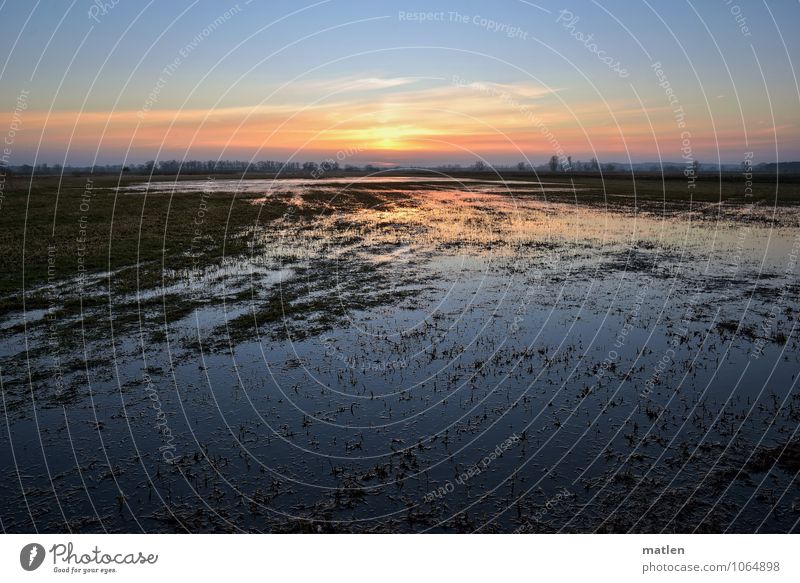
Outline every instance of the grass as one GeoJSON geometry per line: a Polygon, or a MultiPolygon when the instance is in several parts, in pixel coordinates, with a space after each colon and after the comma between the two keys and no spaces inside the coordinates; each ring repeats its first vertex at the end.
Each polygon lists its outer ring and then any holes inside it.
{"type": "Polygon", "coordinates": [[[225,325],[215,331],[216,336],[236,343],[257,337],[259,327],[270,324],[275,337],[299,339],[333,329],[344,322],[350,312],[387,304],[419,293],[418,287],[387,290],[398,278],[391,279],[373,265],[361,263],[355,260],[338,262],[327,260],[318,260],[308,267],[296,269],[297,277],[283,283],[264,300],[254,300],[251,308],[239,316],[229,319],[225,325]]]}
{"type": "MultiPolygon", "coordinates": [[[[192,252],[210,262],[226,254],[234,255],[246,249],[247,239],[236,235],[247,226],[268,222],[284,212],[285,205],[279,201],[264,210],[231,193],[142,194],[116,194],[114,187],[142,181],[143,177],[93,177],[89,183],[87,177],[41,177],[31,181],[18,179],[6,186],[0,222],[0,295],[0,311],[5,311],[18,303],[18,293],[44,283],[77,277],[81,261],[86,273],[115,272],[114,284],[117,291],[133,290],[137,284],[143,288],[152,287],[162,281],[162,263],[173,269],[188,268],[193,264],[192,252]],[[80,240],[85,235],[84,257],[79,257],[80,240]]],[[[43,299],[29,296],[29,308],[36,307],[43,299]]]]}
{"type": "MultiPolygon", "coordinates": [[[[143,176],[46,177],[18,178],[6,184],[0,217],[0,313],[19,308],[21,292],[41,284],[78,276],[78,251],[83,219],[86,237],[83,264],[87,273],[115,272],[114,289],[122,292],[159,285],[163,276],[162,264],[174,269],[192,266],[192,253],[201,254],[205,262],[212,262],[224,255],[235,255],[246,250],[247,237],[239,235],[247,226],[264,225],[283,215],[288,207],[288,201],[279,199],[262,208],[233,193],[215,193],[204,196],[202,192],[175,194],[116,193],[114,188],[146,180],[143,176]],[[198,240],[196,220],[202,204],[206,205],[198,240]]],[[[736,173],[700,175],[693,189],[687,188],[687,179],[680,174],[663,176],[658,173],[616,174],[541,174],[509,172],[503,176],[509,180],[540,180],[570,185],[572,180],[583,189],[580,193],[547,194],[550,200],[562,199],[589,203],[608,202],[618,206],[665,201],[693,201],[731,203],[794,204],[800,202],[800,176],[782,176],[779,184],[772,175],[753,175],[752,196],[745,196],[744,176],[736,173]]],[[[355,187],[353,196],[370,199],[357,201],[361,207],[381,202],[374,194],[381,185],[370,185],[371,192],[355,187]]],[[[497,174],[458,172],[457,177],[497,180],[497,174]]],[[[46,307],[46,299],[33,294],[26,297],[28,308],[46,307]]],[[[172,181],[175,177],[159,176],[153,180],[172,181]]],[[[204,177],[186,176],[179,179],[199,180],[204,177]]],[[[386,188],[397,189],[397,184],[386,184],[386,188]]],[[[431,173],[405,173],[424,176],[431,173]]]]}
{"type": "MultiPolygon", "coordinates": [[[[652,202],[664,201],[669,202],[687,201],[738,204],[748,203],[769,204],[792,204],[800,202],[800,181],[796,177],[786,178],[779,188],[774,176],[761,176],[754,178],[750,186],[752,192],[745,192],[746,186],[742,174],[702,175],[691,184],[683,175],[669,175],[664,177],[656,173],[639,173],[634,176],[627,174],[614,174],[602,177],[598,176],[577,174],[572,178],[577,186],[588,189],[580,193],[580,197],[608,197],[618,203],[621,197],[629,201],[634,193],[637,199],[652,202]]],[[[569,183],[569,179],[554,177],[541,177],[545,181],[569,183]]]]}
{"type": "MultiPolygon", "coordinates": [[[[578,192],[547,193],[547,200],[589,203],[604,202],[625,206],[637,203],[682,202],[725,203],[734,205],[747,203],[788,205],[800,203],[800,175],[781,176],[779,181],[773,174],[753,174],[749,184],[741,173],[702,174],[691,182],[682,174],[663,174],[651,172],[598,174],[592,173],[537,173],[517,172],[479,173],[459,171],[447,174],[456,178],[496,181],[500,180],[517,181],[540,181],[569,188],[574,184],[578,192]]],[[[517,190],[513,182],[509,182],[508,190],[513,193],[517,190]]],[[[396,184],[386,183],[385,188],[397,188],[396,184]]],[[[435,187],[437,183],[431,182],[426,186],[435,187]]],[[[428,174],[416,173],[420,176],[432,176],[428,174]]]]}

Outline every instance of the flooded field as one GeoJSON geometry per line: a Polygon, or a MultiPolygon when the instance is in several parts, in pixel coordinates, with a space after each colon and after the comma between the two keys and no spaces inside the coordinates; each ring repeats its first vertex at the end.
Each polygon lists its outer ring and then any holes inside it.
{"type": "Polygon", "coordinates": [[[144,532],[268,531],[283,532],[797,532],[800,519],[800,408],[798,339],[800,207],[637,201],[629,191],[582,198],[582,184],[433,177],[403,178],[151,182],[109,189],[105,196],[196,197],[195,211],[170,218],[197,225],[190,245],[155,262],[159,277],[140,277],[141,267],[63,278],[25,291],[40,307],[3,314],[0,354],[3,411],[0,444],[0,515],[3,531],[144,532]],[[205,231],[206,200],[229,192],[252,207],[255,219],[220,238],[205,231]]]}

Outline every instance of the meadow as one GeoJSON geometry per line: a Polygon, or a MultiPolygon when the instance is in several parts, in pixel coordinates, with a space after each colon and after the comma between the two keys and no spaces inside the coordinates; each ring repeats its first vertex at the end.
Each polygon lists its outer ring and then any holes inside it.
{"type": "Polygon", "coordinates": [[[798,453],[797,255],[800,202],[797,179],[756,176],[747,193],[741,175],[701,176],[690,189],[683,175],[560,175],[461,173],[452,176],[422,172],[275,178],[271,176],[87,176],[15,178],[3,198],[0,364],[5,431],[15,439],[2,458],[3,522],[6,531],[37,531],[510,532],[786,532],[796,525],[798,453]]]}

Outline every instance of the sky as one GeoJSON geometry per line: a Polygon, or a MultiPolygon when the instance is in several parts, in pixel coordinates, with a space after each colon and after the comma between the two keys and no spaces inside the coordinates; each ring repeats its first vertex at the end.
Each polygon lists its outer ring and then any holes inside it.
{"type": "Polygon", "coordinates": [[[0,0],[0,130],[5,164],[136,164],[150,159],[337,160],[342,164],[431,165],[446,163],[541,164],[553,155],[610,162],[677,161],[695,159],[708,164],[800,160],[800,93],[794,65],[800,65],[799,1],[613,1],[531,2],[523,0],[461,1],[316,0],[285,1],[0,0]]]}

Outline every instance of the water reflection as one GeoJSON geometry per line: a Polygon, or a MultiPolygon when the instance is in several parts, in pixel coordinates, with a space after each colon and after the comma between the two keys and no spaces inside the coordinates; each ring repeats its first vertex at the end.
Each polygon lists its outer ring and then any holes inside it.
{"type": "MultiPolygon", "coordinates": [[[[793,448],[798,416],[796,322],[798,287],[791,261],[798,248],[796,211],[784,208],[773,225],[769,209],[623,207],[550,200],[564,187],[544,184],[392,177],[365,181],[215,181],[212,188],[242,193],[266,210],[278,199],[294,210],[257,221],[243,235],[251,241],[249,253],[204,266],[200,272],[166,268],[169,285],[111,298],[110,306],[60,322],[64,327],[85,325],[88,318],[113,319],[114,333],[63,347],[67,392],[54,392],[50,378],[52,356],[44,314],[26,314],[28,328],[3,335],[5,421],[15,441],[2,451],[6,471],[3,522],[8,530],[62,530],[65,517],[75,530],[160,530],[467,531],[720,530],[789,530],[796,519],[794,465],[769,448],[793,448]],[[175,463],[166,463],[144,375],[154,386],[174,440],[175,463]],[[538,510],[557,494],[562,497],[551,513],[538,510]],[[26,511],[18,480],[37,511],[26,511]]],[[[194,192],[206,182],[137,185],[129,191],[194,192]]]]}

